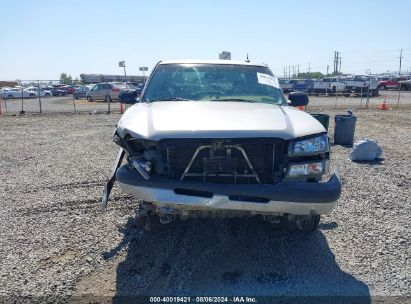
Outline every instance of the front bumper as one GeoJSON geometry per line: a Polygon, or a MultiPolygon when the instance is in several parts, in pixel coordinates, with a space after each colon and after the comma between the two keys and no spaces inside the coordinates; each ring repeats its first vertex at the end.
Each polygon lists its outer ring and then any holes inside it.
{"type": "Polygon", "coordinates": [[[286,182],[274,185],[266,184],[211,184],[176,180],[161,176],[152,175],[149,180],[145,180],[137,171],[125,165],[118,169],[116,178],[123,191],[146,201],[152,202],[158,207],[165,207],[183,210],[221,211],[228,210],[246,211],[257,214],[293,214],[297,215],[324,214],[331,212],[341,192],[341,185],[338,173],[334,173],[328,182],[286,182]]]}

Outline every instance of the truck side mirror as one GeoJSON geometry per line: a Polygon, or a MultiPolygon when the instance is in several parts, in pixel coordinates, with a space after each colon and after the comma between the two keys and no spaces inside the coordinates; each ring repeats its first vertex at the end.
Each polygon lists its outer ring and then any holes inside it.
{"type": "Polygon", "coordinates": [[[305,106],[309,103],[309,99],[307,94],[303,92],[291,92],[288,97],[289,101],[289,105],[294,107],[301,106],[305,106]]]}

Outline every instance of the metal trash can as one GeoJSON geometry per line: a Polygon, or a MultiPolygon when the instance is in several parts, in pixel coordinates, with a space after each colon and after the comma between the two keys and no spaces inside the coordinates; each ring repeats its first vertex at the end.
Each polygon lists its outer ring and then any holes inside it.
{"type": "Polygon", "coordinates": [[[339,145],[348,146],[352,147],[354,142],[355,125],[356,123],[357,117],[352,115],[335,115],[335,120],[334,139],[334,143],[339,145]]]}
{"type": "Polygon", "coordinates": [[[315,118],[323,125],[327,132],[328,132],[329,120],[329,115],[325,114],[311,114],[311,116],[313,116],[315,118]]]}

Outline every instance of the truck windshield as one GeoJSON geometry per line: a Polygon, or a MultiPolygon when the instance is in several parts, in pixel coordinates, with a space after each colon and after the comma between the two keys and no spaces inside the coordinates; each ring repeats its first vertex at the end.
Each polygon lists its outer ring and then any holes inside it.
{"type": "Polygon", "coordinates": [[[140,102],[173,101],[182,101],[186,100],[195,101],[204,101],[225,102],[230,101],[237,102],[257,102],[277,104],[281,104],[286,101],[280,89],[278,81],[267,67],[247,65],[221,64],[160,64],[156,69],[147,86],[146,91],[142,97],[140,102]]]}

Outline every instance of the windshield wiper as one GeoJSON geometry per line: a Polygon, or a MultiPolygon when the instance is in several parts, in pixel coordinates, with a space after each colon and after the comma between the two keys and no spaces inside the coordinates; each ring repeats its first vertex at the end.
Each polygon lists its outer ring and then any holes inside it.
{"type": "Polygon", "coordinates": [[[162,98],[149,101],[149,102],[164,101],[189,101],[190,99],[183,98],[179,97],[169,97],[167,98],[162,98]]]}
{"type": "Polygon", "coordinates": [[[260,101],[246,99],[236,98],[223,98],[221,99],[211,99],[211,101],[232,101],[247,102],[256,103],[260,101]]]}

